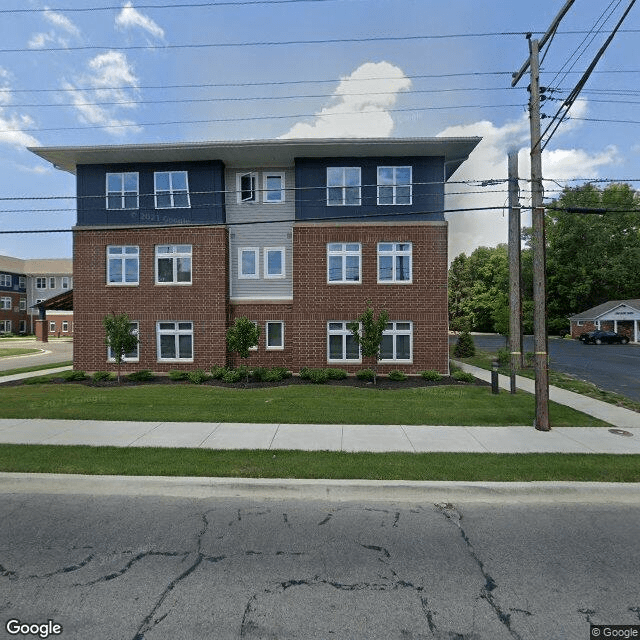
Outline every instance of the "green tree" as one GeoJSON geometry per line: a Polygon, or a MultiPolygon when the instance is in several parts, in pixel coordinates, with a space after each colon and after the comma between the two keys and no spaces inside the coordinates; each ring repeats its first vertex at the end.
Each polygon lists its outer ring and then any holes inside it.
{"type": "MultiPolygon", "coordinates": [[[[229,351],[238,353],[241,358],[245,359],[249,357],[251,348],[257,346],[260,334],[260,327],[246,317],[242,316],[237,318],[234,323],[227,331],[226,338],[229,351]]],[[[247,370],[247,382],[249,374],[247,370]]]]}
{"type": "Polygon", "coordinates": [[[467,329],[462,331],[454,348],[454,356],[462,358],[475,356],[475,345],[472,337],[467,329]]]}
{"type": "Polygon", "coordinates": [[[139,342],[138,336],[132,333],[131,328],[131,322],[127,314],[113,314],[104,317],[102,322],[106,333],[105,342],[115,360],[117,367],[117,380],[120,384],[120,378],[121,364],[126,354],[134,350],[139,342]]]}
{"type": "Polygon", "coordinates": [[[376,319],[371,301],[367,301],[367,308],[356,322],[349,323],[348,328],[352,333],[356,342],[360,345],[361,351],[363,356],[369,358],[374,358],[373,370],[374,372],[374,384],[376,384],[377,378],[377,362],[380,357],[380,353],[382,338],[388,322],[389,317],[386,310],[381,310],[376,319]]]}

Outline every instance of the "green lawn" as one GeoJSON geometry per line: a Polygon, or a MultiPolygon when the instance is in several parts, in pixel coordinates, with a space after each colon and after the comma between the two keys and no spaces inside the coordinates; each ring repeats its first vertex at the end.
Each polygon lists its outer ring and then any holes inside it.
{"type": "Polygon", "coordinates": [[[573,481],[640,482],[640,455],[567,454],[486,454],[440,453],[422,454],[388,453],[383,454],[330,452],[218,450],[24,445],[0,445],[0,471],[11,472],[123,475],[329,479],[488,481],[573,481]]]}
{"type": "MultiPolygon", "coordinates": [[[[492,425],[532,425],[534,415],[534,397],[524,392],[513,395],[503,392],[495,397],[487,386],[441,386],[395,390],[382,390],[324,385],[297,385],[257,389],[241,389],[188,385],[145,385],[126,387],[94,387],[71,383],[28,385],[3,388],[0,394],[0,418],[44,418],[154,421],[367,424],[492,425]]],[[[603,422],[564,406],[551,403],[550,414],[552,426],[608,426],[603,422]]]]}
{"type": "Polygon", "coordinates": [[[28,354],[41,352],[41,349],[25,348],[14,348],[2,347],[0,350],[0,358],[15,356],[24,355],[28,354]]]}
{"type": "Polygon", "coordinates": [[[49,369],[53,369],[60,368],[72,365],[72,361],[61,362],[48,364],[44,365],[36,365],[29,367],[25,367],[12,369],[8,370],[0,371],[0,377],[18,374],[31,372],[38,371],[45,371],[49,369]]]}

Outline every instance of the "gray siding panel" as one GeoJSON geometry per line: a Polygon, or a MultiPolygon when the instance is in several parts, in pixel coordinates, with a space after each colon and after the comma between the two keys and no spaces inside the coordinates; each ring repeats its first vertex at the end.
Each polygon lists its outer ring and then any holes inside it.
{"type": "Polygon", "coordinates": [[[263,170],[255,170],[258,177],[258,195],[257,202],[237,203],[236,173],[247,173],[247,169],[241,170],[228,168],[225,175],[226,191],[226,211],[229,228],[230,288],[230,298],[259,299],[259,300],[293,298],[293,255],[292,227],[295,216],[294,168],[269,168],[269,171],[285,173],[285,199],[283,203],[273,204],[263,204],[262,190],[263,170]],[[264,278],[264,248],[285,247],[285,278],[264,278]],[[254,247],[258,249],[259,279],[239,279],[238,249],[254,247]]]}

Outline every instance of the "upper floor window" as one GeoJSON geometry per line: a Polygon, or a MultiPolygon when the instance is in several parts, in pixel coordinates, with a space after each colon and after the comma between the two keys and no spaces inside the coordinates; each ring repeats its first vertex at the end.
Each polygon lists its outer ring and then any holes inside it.
{"type": "Polygon", "coordinates": [[[285,247],[278,247],[274,248],[266,247],[264,250],[264,278],[285,278],[285,247]]]}
{"type": "Polygon", "coordinates": [[[47,287],[47,278],[45,277],[36,277],[36,288],[41,289],[46,289],[47,287]]]}
{"type": "Polygon", "coordinates": [[[281,203],[285,201],[284,188],[284,173],[277,173],[267,172],[263,174],[263,203],[281,203]]]}
{"type": "Polygon", "coordinates": [[[106,173],[107,209],[139,209],[139,174],[136,172],[127,172],[123,173],[106,173]]]}
{"type": "Polygon", "coordinates": [[[412,279],[412,243],[378,243],[378,283],[411,283],[412,279]]]}
{"type": "Polygon", "coordinates": [[[361,243],[331,243],[327,245],[327,281],[330,283],[357,283],[361,282],[361,243]]]}
{"type": "Polygon", "coordinates": [[[49,288],[54,289],[56,288],[56,278],[54,277],[50,277],[49,280],[49,288]]]}
{"type": "Polygon", "coordinates": [[[9,287],[13,286],[12,285],[12,276],[8,274],[0,274],[0,286],[9,287]]]}
{"type": "Polygon", "coordinates": [[[191,284],[192,280],[192,266],[191,262],[192,252],[192,245],[158,245],[156,248],[156,283],[161,284],[191,284]]]}
{"type": "Polygon", "coordinates": [[[70,282],[69,277],[62,277],[62,287],[63,289],[67,289],[69,288],[69,284],[70,282]]]}
{"type": "Polygon", "coordinates": [[[107,246],[107,280],[108,284],[124,285],[135,285],[139,284],[139,246],[107,246]]]}
{"type": "Polygon", "coordinates": [[[19,310],[22,311],[26,311],[27,307],[27,302],[26,298],[20,298],[19,305],[19,310]]]}
{"type": "Polygon", "coordinates": [[[4,297],[0,298],[0,309],[5,310],[11,310],[12,308],[12,301],[10,297],[4,297]]]}
{"type": "Polygon", "coordinates": [[[361,204],[361,171],[360,167],[327,167],[327,206],[357,206],[361,204]]]}
{"type": "Polygon", "coordinates": [[[26,289],[26,279],[24,276],[20,276],[19,279],[19,288],[24,289],[26,289]]]}
{"type": "Polygon", "coordinates": [[[170,208],[190,208],[190,203],[188,185],[188,177],[186,171],[172,171],[168,172],[154,172],[155,203],[157,209],[170,208]]]}
{"type": "Polygon", "coordinates": [[[257,202],[257,183],[258,177],[256,172],[249,172],[247,173],[240,173],[236,174],[237,203],[257,202]]]}
{"type": "Polygon", "coordinates": [[[412,205],[412,166],[397,166],[387,167],[378,167],[377,172],[377,201],[378,205],[412,205]]]}
{"type": "Polygon", "coordinates": [[[259,263],[258,261],[259,249],[254,247],[238,248],[238,260],[239,266],[238,273],[238,277],[242,279],[255,279],[259,278],[259,263]]]}

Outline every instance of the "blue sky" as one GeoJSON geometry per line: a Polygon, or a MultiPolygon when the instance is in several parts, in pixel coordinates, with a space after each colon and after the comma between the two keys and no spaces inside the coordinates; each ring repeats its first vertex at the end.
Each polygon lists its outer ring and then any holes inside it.
{"type": "MultiPolygon", "coordinates": [[[[536,2],[450,0],[444,4],[419,0],[363,0],[225,1],[219,6],[181,7],[147,8],[144,1],[123,3],[110,0],[54,0],[50,2],[3,0],[0,21],[0,229],[70,229],[75,220],[73,196],[74,176],[58,171],[26,150],[27,146],[58,146],[291,137],[483,136],[483,142],[452,180],[466,182],[449,186],[448,208],[499,207],[493,212],[450,213],[450,256],[506,241],[506,186],[502,183],[482,186],[482,181],[506,179],[508,150],[519,149],[521,178],[528,176],[527,76],[512,90],[510,73],[520,68],[529,52],[524,32],[544,32],[565,1],[540,0],[536,2]]],[[[620,120],[638,121],[640,7],[634,7],[570,113],[575,118],[564,122],[546,148],[542,164],[547,196],[577,179],[623,179],[640,181],[640,125],[620,120]]],[[[586,69],[629,1],[576,0],[544,58],[542,84],[564,90],[552,95],[565,97],[586,69]],[[586,35],[597,24],[601,31],[586,35]]],[[[71,233],[0,235],[0,253],[24,258],[72,257],[71,233]]],[[[547,101],[542,112],[553,116],[561,102],[547,101]]],[[[521,183],[524,205],[528,186],[521,183]]]]}

